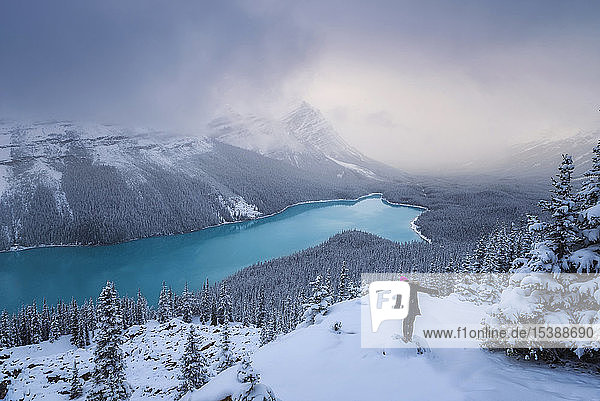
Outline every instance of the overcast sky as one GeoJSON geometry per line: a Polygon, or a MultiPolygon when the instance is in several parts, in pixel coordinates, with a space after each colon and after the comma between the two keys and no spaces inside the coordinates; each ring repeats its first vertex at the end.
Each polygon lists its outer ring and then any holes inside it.
{"type": "Polygon", "coordinates": [[[37,119],[54,118],[109,122],[202,132],[206,118],[226,104],[242,111],[279,114],[288,104],[303,99],[321,109],[347,141],[374,158],[408,169],[443,168],[472,158],[472,153],[494,156],[511,144],[547,137],[563,137],[600,130],[600,2],[596,1],[351,1],[154,1],[150,0],[52,1],[3,0],[0,4],[0,117],[37,119]]]}

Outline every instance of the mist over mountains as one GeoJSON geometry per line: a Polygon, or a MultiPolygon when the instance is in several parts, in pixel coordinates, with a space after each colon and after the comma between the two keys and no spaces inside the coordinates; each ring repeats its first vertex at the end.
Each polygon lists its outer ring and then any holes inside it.
{"type": "MultiPolygon", "coordinates": [[[[143,237],[188,232],[224,222],[242,220],[276,212],[291,204],[309,200],[355,198],[370,192],[383,192],[390,200],[419,204],[435,209],[452,202],[448,191],[455,185],[442,176],[415,176],[369,158],[348,144],[319,111],[304,102],[278,118],[240,114],[231,110],[214,119],[196,136],[188,136],[173,132],[61,121],[31,123],[0,120],[0,250],[55,244],[109,244],[143,237]]],[[[562,151],[571,152],[580,172],[586,168],[596,138],[592,135],[556,142],[546,142],[515,147],[512,157],[505,161],[487,161],[485,168],[472,166],[469,175],[488,173],[511,179],[544,177],[541,187],[554,172],[562,151]]],[[[462,180],[461,185],[470,187],[466,192],[488,190],[490,185],[469,186],[468,181],[462,180]]],[[[474,158],[470,163],[480,162],[474,158]]]]}
{"type": "Polygon", "coordinates": [[[562,159],[562,154],[568,154],[572,156],[575,167],[574,177],[579,177],[591,167],[592,150],[600,138],[600,133],[589,133],[587,134],[579,134],[571,137],[558,139],[547,139],[512,145],[507,152],[500,154],[495,158],[482,158],[475,156],[463,165],[461,171],[471,173],[481,172],[503,177],[532,179],[537,178],[545,178],[554,175],[562,159]]]}
{"type": "Polygon", "coordinates": [[[363,156],[344,142],[315,111],[305,104],[280,122],[230,116],[213,121],[208,128],[214,135],[190,137],[172,133],[115,126],[61,122],[28,123],[3,121],[0,127],[0,249],[4,249],[52,244],[98,244],[111,243],[149,236],[187,232],[223,222],[240,220],[276,212],[293,203],[309,200],[356,197],[382,188],[394,170],[363,156]],[[285,127],[271,138],[264,132],[267,127],[280,128],[285,127]],[[259,138],[268,138],[270,142],[259,142],[259,138]]]}

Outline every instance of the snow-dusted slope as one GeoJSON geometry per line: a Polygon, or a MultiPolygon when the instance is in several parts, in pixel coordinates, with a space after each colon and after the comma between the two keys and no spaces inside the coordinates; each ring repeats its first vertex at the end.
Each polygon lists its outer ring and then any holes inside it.
{"type": "Polygon", "coordinates": [[[290,134],[283,122],[256,116],[244,116],[231,110],[227,110],[222,116],[210,122],[209,125],[210,134],[222,142],[256,152],[266,156],[285,161],[295,164],[294,155],[303,153],[307,151],[306,146],[299,142],[294,136],[290,134]]]}
{"type": "MultiPolygon", "coordinates": [[[[104,125],[63,122],[32,123],[0,121],[0,250],[41,245],[113,243],[142,237],[187,232],[226,221],[241,220],[279,211],[293,203],[309,200],[345,197],[353,198],[382,188],[372,188],[376,181],[363,174],[341,166],[323,156],[299,159],[302,163],[289,163],[248,150],[228,145],[207,137],[183,136],[176,133],[104,125]],[[355,173],[339,177],[340,170],[355,173]],[[311,168],[297,168],[304,163],[311,168]]],[[[285,151],[294,157],[306,146],[294,141],[285,151]]],[[[271,123],[255,120],[253,124],[260,127],[269,127],[271,123]]]]}
{"type": "MultiPolygon", "coordinates": [[[[115,167],[126,175],[129,180],[143,180],[140,166],[145,163],[159,168],[175,170],[180,173],[189,175],[193,172],[177,163],[193,155],[209,152],[213,147],[205,138],[176,136],[144,129],[133,129],[108,125],[75,123],[64,121],[36,123],[9,122],[5,121],[0,124],[0,166],[9,171],[8,176],[13,178],[13,183],[36,177],[43,181],[55,180],[54,186],[60,187],[60,167],[73,158],[89,157],[92,164],[115,167]],[[18,168],[11,168],[18,164],[18,168]]],[[[8,190],[10,186],[8,181],[4,181],[0,189],[8,190]]]]}
{"type": "MultiPolygon", "coordinates": [[[[600,400],[600,377],[563,368],[551,369],[545,366],[519,362],[503,355],[478,349],[436,349],[419,356],[414,349],[362,349],[360,340],[361,308],[367,308],[366,299],[356,299],[334,305],[321,323],[294,331],[260,348],[258,330],[234,324],[231,329],[234,354],[251,353],[255,370],[261,374],[261,383],[270,387],[283,401],[380,400],[590,400],[600,400]],[[342,322],[342,331],[336,332],[330,328],[334,322],[342,322]]],[[[6,400],[67,400],[71,365],[77,359],[80,376],[84,379],[84,392],[91,387],[90,374],[92,367],[93,346],[78,350],[70,344],[66,335],[56,342],[0,350],[0,370],[10,381],[6,400]]],[[[177,364],[182,353],[189,325],[175,319],[160,325],[153,320],[142,326],[134,326],[126,331],[124,347],[127,379],[134,389],[132,400],[171,400],[175,398],[179,371],[177,364]]],[[[422,295],[420,301],[423,314],[416,319],[415,334],[424,323],[431,327],[432,315],[449,314],[484,316],[485,307],[458,300],[454,297],[442,299],[422,295]]],[[[237,366],[217,375],[204,387],[183,397],[187,401],[219,401],[240,390],[240,384],[236,379],[237,366]]],[[[211,364],[209,371],[213,373],[219,350],[219,329],[195,322],[202,344],[203,352],[211,364]]]]}
{"type": "MultiPolygon", "coordinates": [[[[0,350],[0,371],[6,374],[10,382],[5,400],[45,400],[52,401],[69,399],[70,378],[73,361],[77,361],[80,376],[84,381],[84,394],[91,385],[90,377],[93,366],[93,345],[80,350],[71,345],[68,336],[62,336],[58,341],[51,343],[47,341],[40,344],[0,350]]],[[[171,322],[159,325],[154,320],[143,326],[134,326],[126,331],[123,348],[125,355],[127,381],[133,388],[132,401],[141,400],[171,400],[176,399],[179,373],[178,362],[182,355],[189,325],[174,318],[171,322]]],[[[219,331],[217,327],[191,323],[197,326],[196,332],[200,337],[204,355],[213,366],[218,361],[219,343],[219,331]]],[[[234,353],[253,352],[257,347],[259,337],[256,329],[233,325],[230,330],[234,353]]],[[[208,370],[214,374],[214,368],[208,370]]]]}
{"type": "Polygon", "coordinates": [[[304,102],[302,104],[287,115],[283,120],[287,127],[294,137],[298,139],[301,143],[305,144],[316,152],[320,152],[326,156],[342,160],[353,159],[359,161],[365,159],[365,157],[346,143],[318,110],[312,107],[308,103],[304,102]]]}
{"type": "Polygon", "coordinates": [[[279,120],[251,115],[245,116],[230,110],[226,111],[222,116],[212,121],[209,125],[210,135],[223,142],[259,153],[268,157],[285,161],[297,167],[313,170],[332,170],[340,179],[346,174],[353,174],[363,178],[379,180],[382,175],[379,169],[386,170],[386,167],[369,159],[347,144],[318,110],[304,102],[279,120]]]}
{"type": "MultiPolygon", "coordinates": [[[[366,307],[366,300],[352,300],[334,306],[322,323],[294,331],[259,349],[253,356],[255,369],[261,374],[261,382],[271,387],[277,396],[285,401],[380,400],[600,400],[600,377],[563,369],[555,369],[518,362],[499,353],[492,353],[478,349],[435,349],[423,355],[417,355],[414,349],[362,349],[360,337],[360,307],[366,307]],[[336,320],[342,322],[341,334],[334,332],[331,327],[336,320]]],[[[426,322],[429,310],[439,315],[441,308],[447,308],[451,313],[483,316],[484,308],[454,299],[438,299],[421,295],[422,316],[416,319],[415,333],[419,332],[420,323],[426,322]]],[[[219,375],[201,389],[191,394],[190,399],[194,401],[209,401],[220,400],[240,389],[235,377],[235,366],[219,375]]]]}
{"type": "Polygon", "coordinates": [[[572,156],[575,167],[575,177],[581,176],[591,165],[592,149],[597,145],[600,138],[600,133],[593,134],[580,134],[572,137],[561,139],[549,139],[525,143],[512,146],[507,156],[498,160],[491,159],[483,160],[474,159],[469,167],[478,166],[483,166],[484,171],[499,173],[505,176],[526,177],[548,177],[555,174],[558,166],[562,160],[561,154],[568,154],[572,156]]]}

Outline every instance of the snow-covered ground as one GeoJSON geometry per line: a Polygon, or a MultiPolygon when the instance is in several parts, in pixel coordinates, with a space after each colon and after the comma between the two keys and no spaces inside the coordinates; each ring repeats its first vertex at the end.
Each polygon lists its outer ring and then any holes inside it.
{"type": "MultiPolygon", "coordinates": [[[[93,345],[80,350],[71,345],[68,336],[62,336],[58,341],[51,343],[47,341],[40,344],[13,348],[0,351],[0,370],[8,376],[11,381],[5,400],[68,400],[72,365],[75,359],[78,363],[79,374],[84,380],[84,394],[91,386],[90,376],[93,365],[93,345]]],[[[189,325],[175,318],[172,321],[161,325],[151,320],[147,325],[130,327],[125,334],[124,352],[127,366],[126,373],[128,381],[134,390],[131,400],[174,400],[177,392],[179,370],[178,363],[184,347],[189,325]]],[[[258,330],[233,324],[230,330],[234,353],[253,352],[258,346],[258,330]]],[[[196,333],[202,338],[203,353],[212,364],[218,359],[219,328],[192,323],[197,325],[196,333]]]]}
{"type": "Polygon", "coordinates": [[[251,204],[247,203],[243,197],[236,195],[237,196],[232,196],[225,200],[222,196],[219,196],[219,199],[225,208],[227,208],[230,214],[235,220],[244,219],[253,219],[261,216],[262,214],[258,209],[256,205],[251,204]]]}
{"type": "MultiPolygon", "coordinates": [[[[361,308],[367,308],[366,299],[356,299],[335,305],[321,323],[296,330],[258,349],[258,330],[235,325],[231,329],[234,353],[251,352],[255,370],[261,374],[261,383],[269,386],[282,401],[381,400],[600,400],[600,377],[563,368],[552,369],[546,366],[517,361],[498,353],[477,349],[434,349],[420,356],[411,348],[369,349],[361,347],[361,308]],[[341,332],[331,330],[332,323],[342,322],[341,332]]],[[[93,346],[78,350],[70,345],[68,337],[64,336],[58,341],[0,351],[0,368],[12,380],[6,400],[68,400],[70,370],[74,359],[78,361],[79,374],[85,379],[84,391],[90,388],[89,373],[92,367],[93,346]]],[[[182,353],[188,325],[175,319],[168,323],[160,325],[153,321],[144,326],[135,326],[126,331],[124,348],[127,366],[127,379],[134,389],[132,400],[175,399],[179,370],[177,363],[182,353]]],[[[219,401],[240,390],[241,385],[236,379],[237,367],[233,367],[216,376],[203,388],[184,396],[185,401],[219,401]]],[[[423,315],[417,318],[415,330],[435,322],[434,311],[439,312],[441,302],[457,314],[484,315],[485,307],[453,299],[438,299],[423,294],[420,298],[423,315]]],[[[217,360],[219,331],[215,327],[198,325],[205,354],[212,364],[217,360]]]]}
{"type": "MultiPolygon", "coordinates": [[[[510,359],[501,353],[493,353],[479,349],[436,349],[419,356],[414,349],[361,349],[360,322],[361,300],[354,300],[334,305],[322,323],[297,330],[259,349],[253,356],[255,369],[261,374],[261,382],[267,385],[284,401],[381,400],[600,400],[600,377],[561,368],[553,369],[510,359]],[[343,322],[340,334],[330,328],[335,321],[343,322]]],[[[220,400],[237,391],[240,385],[235,378],[236,367],[223,372],[201,389],[189,395],[189,399],[195,401],[209,401],[220,400]]],[[[425,295],[420,297],[423,315],[416,320],[415,334],[423,323],[428,323],[427,310],[439,309],[439,303],[445,301],[425,295]]],[[[483,307],[453,299],[451,305],[460,313],[475,315],[484,313],[483,307]]],[[[361,305],[366,308],[366,298],[361,305]]]]}

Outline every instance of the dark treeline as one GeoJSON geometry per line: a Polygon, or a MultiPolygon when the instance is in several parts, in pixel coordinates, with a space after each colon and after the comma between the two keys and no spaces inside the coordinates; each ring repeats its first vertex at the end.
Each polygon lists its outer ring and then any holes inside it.
{"type": "Polygon", "coordinates": [[[450,179],[434,181],[430,178],[424,178],[418,188],[413,186],[400,186],[384,191],[384,197],[393,202],[416,204],[427,207],[428,211],[419,217],[418,225],[422,233],[435,241],[462,242],[472,247],[478,239],[502,225],[509,226],[513,224],[521,225],[525,223],[527,214],[540,214],[536,205],[539,199],[545,195],[549,185],[544,183],[494,178],[484,179],[480,177],[460,177],[450,179]]]}
{"type": "MultiPolygon", "coordinates": [[[[260,320],[253,315],[254,311],[258,310],[267,315],[267,320],[284,316],[301,317],[303,310],[303,306],[311,291],[311,282],[318,276],[330,281],[331,295],[335,296],[339,290],[341,276],[346,275],[354,287],[360,287],[360,273],[417,272],[442,272],[456,260],[461,259],[470,249],[461,244],[416,242],[399,243],[383,239],[374,235],[357,231],[348,231],[337,235],[321,245],[284,257],[247,267],[224,280],[230,292],[233,303],[233,320],[260,324],[260,320]],[[346,268],[346,272],[342,275],[342,265],[346,268]]],[[[297,322],[287,317],[280,328],[284,332],[294,328],[297,322]]]]}

